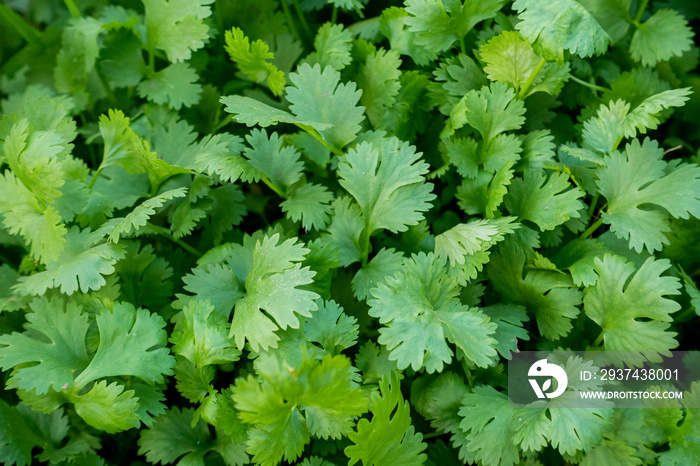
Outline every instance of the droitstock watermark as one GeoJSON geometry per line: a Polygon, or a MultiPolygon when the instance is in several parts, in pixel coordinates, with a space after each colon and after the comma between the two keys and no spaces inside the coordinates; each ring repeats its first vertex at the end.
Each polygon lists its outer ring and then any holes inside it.
{"type": "Polygon", "coordinates": [[[621,352],[599,351],[592,352],[570,351],[534,351],[514,353],[508,364],[508,392],[510,403],[522,407],[542,407],[542,403],[550,403],[555,406],[575,408],[615,407],[630,408],[647,408],[681,406],[688,408],[700,408],[700,397],[688,396],[696,381],[696,392],[700,387],[700,352],[621,352]]]}

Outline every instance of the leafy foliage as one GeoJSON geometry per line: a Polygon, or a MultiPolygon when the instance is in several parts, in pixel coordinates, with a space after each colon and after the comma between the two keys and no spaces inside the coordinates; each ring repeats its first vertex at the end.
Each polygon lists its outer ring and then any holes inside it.
{"type": "Polygon", "coordinates": [[[700,10],[692,0],[127,0],[12,0],[0,5],[0,369],[5,390],[0,395],[0,464],[342,465],[688,465],[700,463],[698,359],[692,352],[684,360],[691,372],[681,400],[646,400],[646,408],[570,407],[577,391],[602,385],[577,375],[593,365],[561,351],[578,350],[607,354],[618,367],[640,367],[676,350],[697,350],[700,309],[700,121],[697,28],[700,10]],[[563,396],[521,406],[506,381],[519,351],[555,351],[570,380],[563,396]]]}

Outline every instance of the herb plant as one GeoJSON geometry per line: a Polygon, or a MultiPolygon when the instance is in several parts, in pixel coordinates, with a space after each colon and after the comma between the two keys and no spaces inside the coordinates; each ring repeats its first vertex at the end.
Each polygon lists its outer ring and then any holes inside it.
{"type": "MultiPolygon", "coordinates": [[[[694,41],[700,6],[695,0],[214,0],[8,0],[0,6],[0,362],[4,390],[0,395],[0,463],[9,464],[353,465],[688,465],[700,463],[700,412],[673,400],[656,409],[572,409],[563,404],[528,410],[508,405],[506,367],[514,351],[555,349],[659,352],[698,349],[700,302],[700,143],[699,50],[694,41]]],[[[700,398],[697,383],[686,397],[700,398]]]]}

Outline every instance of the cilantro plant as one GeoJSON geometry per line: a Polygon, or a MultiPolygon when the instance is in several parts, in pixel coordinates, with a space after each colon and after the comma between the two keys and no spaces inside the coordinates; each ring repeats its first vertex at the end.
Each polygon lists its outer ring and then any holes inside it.
{"type": "MultiPolygon", "coordinates": [[[[630,352],[619,364],[641,366],[650,353],[698,349],[700,306],[700,99],[699,50],[694,30],[700,23],[700,3],[690,0],[9,0],[0,5],[0,371],[0,462],[8,464],[355,465],[692,465],[700,462],[700,385],[689,386],[684,399],[642,409],[571,409],[564,398],[541,408],[518,408],[508,403],[507,364],[515,351],[559,349],[630,352]]],[[[572,357],[562,364],[572,373],[585,363],[572,357]]]]}

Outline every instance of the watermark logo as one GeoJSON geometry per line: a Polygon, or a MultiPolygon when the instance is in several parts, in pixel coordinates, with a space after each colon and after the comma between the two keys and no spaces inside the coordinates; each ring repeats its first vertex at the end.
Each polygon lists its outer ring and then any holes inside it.
{"type": "Polygon", "coordinates": [[[563,368],[556,364],[549,364],[546,359],[541,359],[532,364],[528,372],[528,377],[549,377],[543,383],[541,387],[536,379],[530,378],[528,379],[537,397],[541,399],[548,398],[554,398],[560,396],[566,389],[568,382],[568,377],[563,368]],[[552,379],[556,379],[557,385],[556,390],[549,392],[548,391],[552,386],[552,379]]]}

